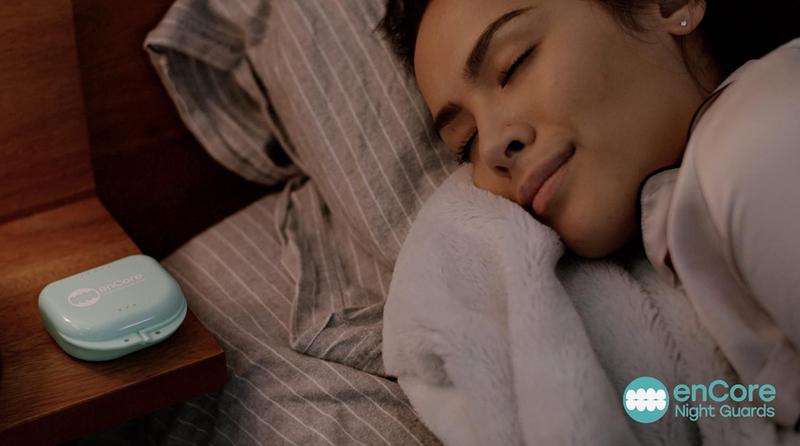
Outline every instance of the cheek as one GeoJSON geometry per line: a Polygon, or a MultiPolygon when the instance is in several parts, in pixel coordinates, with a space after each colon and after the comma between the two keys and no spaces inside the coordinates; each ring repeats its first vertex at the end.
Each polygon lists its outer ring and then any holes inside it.
{"type": "Polygon", "coordinates": [[[570,130],[575,138],[588,137],[599,132],[592,128],[601,128],[606,124],[597,118],[610,119],[609,112],[618,96],[613,74],[605,64],[598,60],[591,47],[585,50],[566,43],[543,48],[523,87],[525,97],[532,98],[530,102],[531,112],[537,125],[542,128],[555,127],[570,130]]]}
{"type": "Polygon", "coordinates": [[[563,51],[563,55],[553,56],[551,64],[542,66],[535,96],[540,98],[535,111],[541,128],[547,133],[548,127],[560,133],[564,132],[583,149],[586,160],[592,167],[584,173],[597,177],[594,173],[625,178],[652,164],[651,157],[662,152],[661,145],[672,140],[662,133],[666,122],[671,122],[662,116],[659,110],[664,106],[653,99],[652,88],[640,79],[645,76],[636,72],[635,65],[625,60],[625,56],[612,48],[596,43],[587,45],[586,50],[563,51]]]}

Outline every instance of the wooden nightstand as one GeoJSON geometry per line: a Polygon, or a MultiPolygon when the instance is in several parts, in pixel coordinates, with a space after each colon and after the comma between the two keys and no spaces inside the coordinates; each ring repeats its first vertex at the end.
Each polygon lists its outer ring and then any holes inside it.
{"type": "Polygon", "coordinates": [[[95,197],[92,197],[0,225],[0,316],[3,320],[0,332],[0,445],[53,444],[81,436],[147,413],[156,409],[219,388],[226,380],[224,352],[191,311],[175,334],[164,342],[112,361],[96,363],[78,360],[66,355],[51,338],[42,325],[37,306],[39,292],[49,282],[139,251],[95,197]]]}
{"type": "Polygon", "coordinates": [[[62,351],[45,330],[38,312],[38,294],[47,283],[140,251],[96,198],[80,85],[70,0],[5,0],[0,3],[0,31],[9,39],[0,39],[0,151],[0,445],[56,444],[95,432],[166,406],[221,387],[227,379],[224,351],[190,311],[180,328],[168,339],[156,345],[115,360],[95,363],[74,359],[62,351]]]}

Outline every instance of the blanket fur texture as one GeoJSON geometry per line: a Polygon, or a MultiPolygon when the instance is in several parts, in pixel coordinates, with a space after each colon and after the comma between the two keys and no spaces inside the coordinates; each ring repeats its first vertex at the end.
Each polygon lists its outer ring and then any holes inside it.
{"type": "Polygon", "coordinates": [[[537,221],[515,203],[474,187],[469,163],[456,170],[427,201],[413,223],[396,263],[384,312],[383,357],[386,372],[396,377],[422,420],[446,445],[618,445],[649,444],[672,445],[800,444],[798,433],[782,430],[765,418],[700,418],[697,422],[674,415],[672,405],[661,420],[646,425],[631,420],[622,409],[623,391],[629,382],[639,376],[655,376],[670,389],[677,384],[708,383],[720,377],[732,385],[739,381],[711,337],[701,325],[684,292],[657,276],[641,250],[632,250],[608,259],[588,260],[571,256],[553,230],[537,221]]]}

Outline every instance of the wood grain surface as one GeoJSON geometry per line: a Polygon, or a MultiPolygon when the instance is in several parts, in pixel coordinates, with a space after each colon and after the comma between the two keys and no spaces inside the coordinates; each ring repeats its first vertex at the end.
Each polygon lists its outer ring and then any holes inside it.
{"type": "MultiPolygon", "coordinates": [[[[0,5],[0,319],[0,445],[39,445],[56,444],[100,430],[219,387],[226,381],[224,352],[190,310],[180,328],[162,343],[108,362],[90,362],[74,359],[62,351],[45,330],[38,309],[38,295],[47,283],[140,251],[96,197],[81,89],[71,2],[67,0],[1,0],[0,5]]],[[[140,136],[147,139],[151,156],[171,141],[145,126],[140,136]]],[[[154,183],[134,183],[134,187],[146,187],[153,200],[172,185],[164,174],[154,183]]],[[[124,125],[110,129],[113,139],[125,139],[124,125]]],[[[129,2],[105,2],[109,5],[123,5],[129,2]]],[[[114,106],[124,108],[136,105],[125,103],[114,106]]],[[[154,202],[141,201],[138,206],[146,206],[154,202]]]]}
{"type": "Polygon", "coordinates": [[[1,0],[0,5],[0,222],[5,221],[91,194],[94,186],[90,161],[72,22],[71,4],[69,0],[1,0]]]}

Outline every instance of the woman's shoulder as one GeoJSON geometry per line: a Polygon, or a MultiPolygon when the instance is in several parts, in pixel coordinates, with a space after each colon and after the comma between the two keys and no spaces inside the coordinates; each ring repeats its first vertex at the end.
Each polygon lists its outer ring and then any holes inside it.
{"type": "Polygon", "coordinates": [[[755,59],[746,63],[723,81],[715,93],[719,93],[712,105],[703,115],[695,136],[706,136],[710,132],[751,132],[756,128],[775,126],[783,121],[773,119],[783,112],[796,110],[799,105],[797,99],[800,94],[800,37],[782,45],[759,59],[755,59]],[[739,125],[731,127],[734,122],[739,125]]]}
{"type": "Polygon", "coordinates": [[[750,61],[735,73],[732,80],[698,121],[689,140],[675,185],[674,194],[677,203],[703,203],[705,218],[710,218],[722,241],[746,236],[754,227],[744,227],[734,222],[755,221],[750,214],[759,213],[766,224],[779,224],[769,215],[775,207],[786,206],[800,187],[800,124],[800,39],[795,39],[757,60],[750,61]]]}
{"type": "Polygon", "coordinates": [[[785,44],[758,60],[752,60],[735,73],[735,77],[700,119],[693,132],[686,150],[684,166],[694,170],[708,201],[718,201],[737,198],[737,192],[745,192],[755,185],[768,183],[785,171],[790,174],[800,168],[800,39],[795,39],[785,44]]]}
{"type": "Polygon", "coordinates": [[[752,60],[745,64],[730,77],[734,78],[730,85],[731,95],[752,95],[763,100],[772,99],[776,105],[786,102],[781,100],[785,96],[781,93],[797,92],[797,88],[800,83],[800,38],[796,38],[780,46],[759,59],[752,60]]]}

